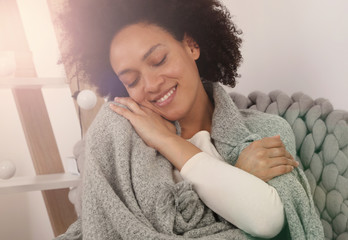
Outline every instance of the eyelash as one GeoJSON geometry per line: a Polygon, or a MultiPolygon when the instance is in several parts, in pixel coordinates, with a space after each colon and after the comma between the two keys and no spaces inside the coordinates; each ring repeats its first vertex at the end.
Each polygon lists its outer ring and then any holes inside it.
{"type": "Polygon", "coordinates": [[[138,82],[139,78],[138,76],[132,83],[127,86],[130,88],[134,87],[137,82],[138,82]]]}
{"type": "MultiPolygon", "coordinates": [[[[167,57],[167,55],[165,55],[160,62],[157,63],[152,66],[157,67],[163,64],[165,61],[167,57]]],[[[132,83],[127,86],[130,88],[131,88],[135,86],[139,79],[139,77],[137,77],[132,83]]]]}
{"type": "Polygon", "coordinates": [[[156,66],[155,67],[162,65],[165,61],[167,57],[167,55],[165,55],[160,62],[157,63],[152,66],[156,66]]]}

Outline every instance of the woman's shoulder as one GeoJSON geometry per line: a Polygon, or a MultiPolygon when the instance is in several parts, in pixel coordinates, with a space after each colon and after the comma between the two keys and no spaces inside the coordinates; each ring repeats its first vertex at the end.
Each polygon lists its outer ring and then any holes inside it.
{"type": "Polygon", "coordinates": [[[116,104],[111,102],[106,102],[106,103],[102,105],[98,113],[89,128],[86,137],[91,136],[94,138],[110,136],[117,134],[121,134],[130,133],[133,131],[133,128],[127,119],[111,110],[109,106],[111,104],[116,104]]]}

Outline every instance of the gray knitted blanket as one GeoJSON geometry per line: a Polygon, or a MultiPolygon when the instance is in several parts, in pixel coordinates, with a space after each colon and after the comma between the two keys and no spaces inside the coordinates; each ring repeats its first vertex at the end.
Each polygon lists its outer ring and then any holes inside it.
{"type": "MultiPolygon", "coordinates": [[[[238,229],[210,210],[199,198],[189,183],[184,181],[176,184],[173,177],[173,166],[160,154],[153,149],[147,146],[137,134],[127,120],[111,111],[106,104],[99,113],[89,130],[86,139],[86,162],[83,183],[82,211],[78,220],[65,233],[56,239],[134,239],[254,239],[251,236],[238,229]]],[[[238,110],[227,93],[216,83],[207,87],[207,91],[214,101],[215,106],[211,136],[218,151],[228,163],[235,164],[240,152],[253,141],[268,136],[280,135],[289,152],[295,156],[296,151],[293,133],[287,122],[277,116],[270,115],[251,110],[238,110]]],[[[292,172],[272,179],[269,183],[276,188],[283,202],[286,216],[286,225],[281,233],[274,239],[323,239],[323,229],[315,210],[308,182],[302,170],[297,169],[292,172]]],[[[176,123],[177,133],[180,134],[180,125],[176,123]]]]}

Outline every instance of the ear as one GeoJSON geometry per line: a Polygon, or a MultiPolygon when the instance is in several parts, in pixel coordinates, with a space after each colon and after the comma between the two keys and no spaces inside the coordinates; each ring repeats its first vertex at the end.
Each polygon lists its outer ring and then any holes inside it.
{"type": "Polygon", "coordinates": [[[200,54],[200,48],[196,41],[191,37],[185,33],[183,41],[183,43],[189,54],[192,56],[194,60],[197,60],[199,58],[200,54]]]}

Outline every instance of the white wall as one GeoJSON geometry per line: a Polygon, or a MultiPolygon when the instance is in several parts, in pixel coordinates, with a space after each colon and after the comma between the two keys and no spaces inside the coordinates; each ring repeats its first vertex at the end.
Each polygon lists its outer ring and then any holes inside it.
{"type": "Polygon", "coordinates": [[[24,27],[24,29],[28,43],[33,54],[33,59],[38,77],[65,77],[65,73],[63,65],[58,65],[57,62],[60,56],[58,44],[52,24],[51,18],[46,0],[36,0],[32,1],[24,0],[16,0],[24,27]]]}
{"type": "Polygon", "coordinates": [[[335,108],[348,110],[348,1],[342,0],[293,0],[289,1],[279,0],[265,0],[261,1],[247,0],[222,0],[228,7],[238,26],[243,32],[243,42],[242,52],[244,59],[240,72],[242,76],[234,91],[247,94],[255,90],[259,90],[267,93],[278,88],[288,94],[301,91],[309,95],[313,98],[324,97],[329,99],[333,104],[335,108]]]}

